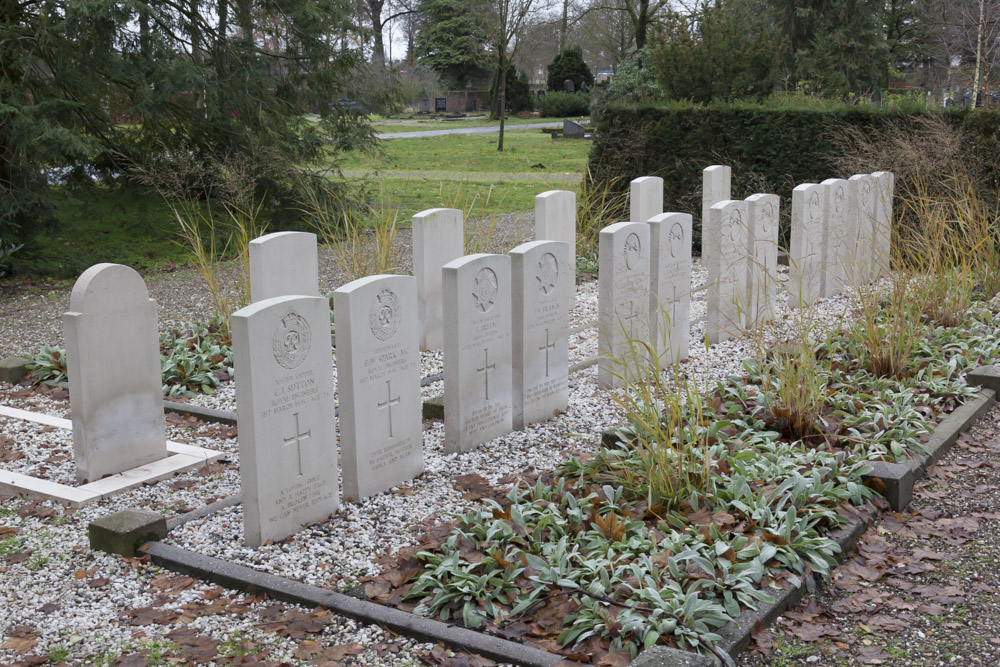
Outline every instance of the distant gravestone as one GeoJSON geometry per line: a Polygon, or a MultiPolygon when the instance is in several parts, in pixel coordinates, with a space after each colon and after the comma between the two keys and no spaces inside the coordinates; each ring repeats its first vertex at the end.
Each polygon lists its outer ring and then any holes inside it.
{"type": "Polygon", "coordinates": [[[749,315],[752,325],[756,326],[773,320],[776,310],[776,302],[778,282],[778,242],[780,198],[776,195],[759,193],[747,198],[748,226],[748,257],[747,288],[749,296],[749,315]]]}
{"type": "Polygon", "coordinates": [[[891,264],[891,247],[893,212],[894,184],[894,176],[892,172],[879,171],[872,174],[875,184],[875,242],[873,246],[875,253],[876,278],[888,276],[891,264]]]}
{"type": "Polygon", "coordinates": [[[853,254],[847,253],[850,261],[848,274],[850,283],[856,287],[866,283],[874,277],[876,269],[874,247],[876,236],[875,225],[875,179],[869,174],[852,175],[848,180],[849,188],[848,219],[850,223],[850,244],[853,254]]]}
{"type": "Polygon", "coordinates": [[[423,468],[421,400],[420,393],[420,356],[418,347],[416,281],[412,276],[368,276],[350,283],[334,291],[334,306],[337,317],[337,362],[343,488],[344,500],[360,500],[398,485],[419,475],[423,468]]]}
{"type": "Polygon", "coordinates": [[[586,137],[586,131],[584,127],[578,123],[570,120],[563,120],[563,137],[568,138],[581,139],[586,137]]]}
{"type": "Polygon", "coordinates": [[[567,244],[557,241],[536,241],[520,245],[510,251],[512,277],[513,429],[521,429],[527,425],[551,418],[567,409],[569,397],[568,382],[569,286],[564,276],[576,268],[571,262],[567,244]]]}
{"type": "Polygon", "coordinates": [[[315,234],[303,232],[275,232],[252,240],[248,245],[251,303],[275,297],[296,295],[319,296],[318,260],[317,239],[315,234]]]}
{"type": "Polygon", "coordinates": [[[511,259],[506,255],[474,254],[447,263],[443,268],[444,322],[444,339],[445,451],[450,453],[467,451],[512,431],[512,376],[511,259]]]}
{"type": "Polygon", "coordinates": [[[821,295],[821,271],[824,252],[822,247],[823,233],[823,186],[809,183],[798,185],[793,189],[789,257],[788,303],[790,307],[803,307],[812,305],[821,295]]]}
{"type": "Polygon", "coordinates": [[[630,222],[648,222],[652,217],[663,213],[663,179],[659,177],[644,176],[630,181],[630,222]]]}
{"type": "Polygon", "coordinates": [[[589,92],[589,88],[587,83],[585,82],[587,81],[583,81],[580,86],[580,92],[586,93],[589,92]]]}
{"type": "Polygon", "coordinates": [[[447,98],[435,98],[434,102],[435,104],[435,112],[447,112],[447,98]]]}
{"type": "Polygon", "coordinates": [[[708,218],[710,208],[717,202],[731,199],[731,167],[723,165],[714,165],[703,169],[702,216],[702,226],[708,218]]]}
{"type": "Polygon", "coordinates": [[[463,212],[458,209],[435,208],[423,211],[412,217],[413,273],[417,282],[417,291],[420,339],[419,345],[422,350],[440,350],[443,344],[442,331],[442,266],[464,254],[464,235],[463,212]]]}
{"type": "Polygon", "coordinates": [[[563,84],[563,88],[565,93],[571,93],[571,94],[575,92],[575,88],[574,83],[572,79],[565,79],[563,84]]]}
{"type": "Polygon", "coordinates": [[[268,299],[243,308],[232,315],[233,352],[238,380],[237,397],[241,481],[245,542],[254,548],[268,541],[282,540],[306,525],[326,519],[339,507],[335,420],[331,406],[334,392],[332,360],[329,333],[329,303],[322,297],[291,296],[268,299]]]}
{"type": "Polygon", "coordinates": [[[137,272],[126,266],[105,263],[89,267],[76,281],[70,297],[70,310],[63,317],[66,346],[66,361],[71,401],[74,450],[78,483],[91,482],[162,459],[167,457],[156,303],[149,297],[145,284],[137,272]]]}
{"type": "Polygon", "coordinates": [[[430,112],[430,104],[429,100],[425,99],[419,99],[418,102],[418,113],[425,114],[430,112]]]}
{"type": "Polygon", "coordinates": [[[848,180],[831,178],[825,180],[820,184],[825,188],[824,205],[825,239],[826,244],[824,268],[821,272],[822,296],[829,297],[841,294],[847,278],[850,224],[848,220],[848,180]]]}
{"type": "Polygon", "coordinates": [[[748,214],[746,201],[726,200],[715,204],[709,210],[708,222],[703,227],[703,256],[708,275],[707,310],[707,338],[709,343],[716,344],[741,334],[746,327],[749,301],[747,291],[748,249],[748,214]]]}
{"type": "Polygon", "coordinates": [[[688,359],[689,351],[691,274],[692,270],[692,215],[684,213],[661,213],[650,218],[647,223],[650,228],[650,293],[649,338],[662,368],[688,359]]]}
{"type": "Polygon", "coordinates": [[[569,302],[570,309],[575,303],[576,277],[576,195],[573,191],[547,191],[535,196],[535,240],[560,241],[566,243],[569,251],[569,265],[571,269],[562,271],[560,276],[568,285],[569,302]]]}
{"type": "Polygon", "coordinates": [[[637,371],[651,360],[636,356],[642,354],[633,342],[649,343],[650,227],[647,223],[619,222],[604,228],[599,235],[599,314],[598,322],[599,344],[598,379],[600,386],[608,388],[623,386],[626,380],[635,380],[637,371]]]}

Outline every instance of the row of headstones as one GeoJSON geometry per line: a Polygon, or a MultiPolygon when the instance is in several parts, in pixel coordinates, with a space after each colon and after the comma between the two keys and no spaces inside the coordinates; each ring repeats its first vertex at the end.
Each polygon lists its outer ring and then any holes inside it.
{"type": "MultiPolygon", "coordinates": [[[[318,295],[315,235],[284,231],[250,242],[251,298],[266,297],[232,315],[233,343],[236,368],[245,536],[251,546],[291,535],[302,525],[328,517],[338,506],[336,423],[332,409],[334,389],[329,342],[329,303],[318,295]],[[274,285],[288,293],[276,295],[274,285]]],[[[463,452],[525,425],[550,418],[568,407],[568,336],[570,293],[575,275],[568,245],[558,241],[534,241],[519,246],[506,255],[478,254],[456,258],[440,267],[445,377],[445,452],[463,452]]],[[[345,499],[361,499],[417,477],[423,468],[420,380],[418,277],[392,275],[370,276],[347,284],[333,292],[336,327],[341,459],[345,499]]],[[[425,220],[461,223],[461,211],[438,209],[419,214],[425,220]]]]}

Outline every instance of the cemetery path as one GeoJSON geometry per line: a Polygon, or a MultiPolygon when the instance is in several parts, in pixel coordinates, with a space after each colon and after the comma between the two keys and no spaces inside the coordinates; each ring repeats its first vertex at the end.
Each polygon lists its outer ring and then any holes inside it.
{"type": "MultiPolygon", "coordinates": [[[[499,125],[495,126],[464,128],[455,128],[405,132],[388,132],[376,134],[377,139],[421,138],[463,134],[470,135],[479,135],[499,133],[499,125]]],[[[547,122],[512,125],[505,127],[505,131],[511,131],[550,128],[559,128],[563,126],[562,120],[555,122],[547,122]]]]}
{"type": "Polygon", "coordinates": [[[1000,664],[1000,568],[996,567],[1000,540],[1000,404],[996,405],[962,436],[950,452],[916,486],[913,503],[901,513],[886,513],[868,530],[857,547],[833,573],[830,588],[783,615],[770,630],[758,636],[755,647],[741,655],[736,663],[742,667],[789,665],[839,666],[849,664],[914,666],[1000,664]]]}
{"type": "Polygon", "coordinates": [[[458,172],[421,171],[417,172],[384,170],[369,171],[365,170],[342,170],[343,174],[348,177],[361,177],[375,175],[382,177],[403,179],[416,178],[427,178],[437,180],[468,181],[506,181],[510,180],[531,181],[578,181],[582,180],[582,175],[574,173],[548,173],[544,172],[534,173],[503,173],[471,174],[458,172]]]}

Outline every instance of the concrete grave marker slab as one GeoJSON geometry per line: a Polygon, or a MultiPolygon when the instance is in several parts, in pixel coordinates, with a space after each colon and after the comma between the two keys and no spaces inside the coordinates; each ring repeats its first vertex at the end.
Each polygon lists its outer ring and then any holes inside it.
{"type": "Polygon", "coordinates": [[[338,349],[337,359],[340,405],[340,424],[344,500],[358,500],[396,486],[419,475],[423,469],[422,428],[420,389],[420,357],[418,345],[416,282],[413,277],[382,275],[363,278],[344,285],[334,292],[334,308],[337,315],[338,349]]]}
{"type": "Polygon", "coordinates": [[[789,307],[800,307],[809,306],[822,296],[821,272],[824,255],[823,238],[824,189],[822,185],[809,183],[795,186],[792,195],[791,230],[790,236],[788,300],[789,307]]]}
{"type": "Polygon", "coordinates": [[[875,242],[873,246],[875,253],[874,264],[876,268],[875,278],[883,277],[889,274],[891,263],[891,250],[893,215],[894,177],[893,172],[879,171],[872,174],[875,184],[875,242]]]}
{"type": "Polygon", "coordinates": [[[635,357],[642,352],[629,341],[649,342],[650,238],[650,227],[647,223],[621,222],[604,227],[599,236],[599,315],[598,322],[599,344],[598,381],[601,387],[622,387],[626,378],[635,378],[636,364],[648,364],[651,360],[635,357]]]}
{"type": "Polygon", "coordinates": [[[723,165],[714,165],[703,169],[702,212],[701,223],[703,227],[709,215],[709,210],[715,203],[731,199],[731,167],[723,165]]]}
{"type": "Polygon", "coordinates": [[[77,478],[80,483],[97,481],[104,477],[142,466],[167,457],[156,303],[150,298],[141,276],[130,267],[105,263],[93,266],[82,273],[72,289],[69,311],[63,316],[77,478]]]}
{"type": "Polygon", "coordinates": [[[512,374],[511,259],[506,255],[474,254],[449,262],[443,267],[444,335],[445,452],[465,452],[512,430],[512,374]]]}
{"type": "Polygon", "coordinates": [[[663,179],[659,177],[644,176],[630,181],[630,222],[647,222],[654,216],[663,213],[663,179]]]}
{"type": "Polygon", "coordinates": [[[458,209],[435,208],[423,211],[412,217],[413,274],[416,279],[420,336],[419,345],[422,350],[432,350],[441,349],[443,344],[442,329],[442,266],[464,254],[464,229],[463,212],[458,209]]]}
{"type": "Polygon", "coordinates": [[[850,228],[850,249],[847,254],[849,261],[848,274],[851,284],[857,287],[873,279],[876,270],[874,245],[876,241],[875,217],[876,213],[875,181],[871,174],[852,175],[848,180],[849,185],[848,192],[849,196],[848,217],[850,228]]]}
{"type": "Polygon", "coordinates": [[[303,232],[275,232],[252,240],[248,245],[251,303],[274,297],[295,295],[318,296],[319,291],[317,239],[315,234],[303,232]]]}
{"type": "Polygon", "coordinates": [[[703,227],[703,256],[708,274],[707,309],[707,337],[709,343],[715,344],[740,335],[747,325],[749,301],[747,289],[748,255],[748,215],[747,202],[739,200],[726,200],[715,204],[709,209],[708,222],[703,227]]]}
{"type": "Polygon", "coordinates": [[[563,138],[586,138],[586,129],[580,124],[570,120],[563,120],[563,138]]]}
{"type": "Polygon", "coordinates": [[[335,422],[331,406],[334,395],[332,357],[329,334],[329,302],[323,297],[287,296],[267,299],[242,309],[232,315],[233,351],[237,378],[237,404],[245,544],[254,547],[292,535],[303,526],[326,519],[339,505],[335,422]]]}
{"type": "Polygon", "coordinates": [[[773,321],[775,311],[778,281],[778,243],[780,199],[778,195],[758,193],[747,198],[748,222],[748,254],[749,260],[747,282],[749,298],[749,315],[754,326],[773,321]]]}
{"type": "Polygon", "coordinates": [[[569,260],[568,244],[557,241],[536,241],[520,245],[510,251],[512,279],[513,428],[520,429],[526,425],[551,418],[567,409],[569,400],[568,380],[569,286],[563,276],[575,268],[569,260]]]}
{"type": "Polygon", "coordinates": [[[833,178],[824,180],[821,184],[825,188],[824,205],[824,215],[826,234],[826,243],[825,260],[822,272],[822,296],[831,297],[842,293],[847,277],[848,256],[850,243],[848,239],[852,227],[848,220],[849,208],[848,194],[849,184],[847,180],[833,178]]]}
{"type": "Polygon", "coordinates": [[[572,269],[561,274],[568,284],[570,297],[570,308],[575,304],[576,282],[576,194],[571,191],[547,191],[535,196],[535,240],[558,241],[567,243],[569,251],[569,258],[572,269]]]}
{"type": "Polygon", "coordinates": [[[688,359],[689,353],[691,279],[692,265],[692,218],[691,214],[671,212],[653,216],[648,222],[650,229],[650,295],[649,336],[651,344],[656,351],[660,369],[688,359]]]}

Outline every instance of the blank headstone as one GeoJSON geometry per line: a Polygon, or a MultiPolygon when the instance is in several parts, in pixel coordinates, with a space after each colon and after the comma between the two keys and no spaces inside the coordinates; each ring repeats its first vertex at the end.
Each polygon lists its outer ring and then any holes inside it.
{"type": "Polygon", "coordinates": [[[748,222],[748,251],[749,261],[747,281],[749,298],[749,314],[755,326],[772,321],[774,316],[778,282],[777,265],[780,199],[777,195],[757,193],[747,198],[748,222]]]}
{"type": "Polygon", "coordinates": [[[248,245],[251,303],[275,297],[296,295],[319,296],[317,239],[315,234],[303,232],[275,232],[252,240],[248,245]]]}
{"type": "Polygon", "coordinates": [[[569,258],[571,270],[564,271],[561,275],[568,284],[571,308],[575,302],[576,282],[576,194],[571,191],[547,191],[535,196],[535,240],[558,241],[567,243],[569,250],[569,258]]]}
{"type": "Polygon", "coordinates": [[[872,174],[875,182],[875,204],[876,216],[874,249],[875,253],[876,278],[887,276],[891,265],[891,230],[893,219],[894,178],[893,172],[879,171],[872,174]]]}
{"type": "Polygon", "coordinates": [[[451,261],[443,267],[444,325],[445,452],[464,452],[512,431],[512,372],[511,261],[509,256],[490,254],[474,254],[451,261]]]}
{"type": "Polygon", "coordinates": [[[358,500],[396,486],[419,475],[423,468],[421,400],[420,393],[420,356],[418,347],[416,281],[410,276],[381,275],[367,277],[348,283],[334,292],[334,306],[337,317],[337,364],[340,404],[341,459],[343,474],[343,493],[345,500],[358,500]]]}
{"type": "Polygon", "coordinates": [[[644,176],[630,181],[630,222],[647,222],[654,216],[663,213],[663,179],[659,177],[644,176]]]}
{"type": "Polygon", "coordinates": [[[570,138],[581,139],[586,137],[586,130],[583,125],[567,119],[563,121],[563,138],[570,138]]]}
{"type": "Polygon", "coordinates": [[[848,218],[851,227],[850,236],[850,249],[847,254],[849,259],[849,283],[856,286],[866,283],[874,277],[876,269],[874,246],[876,237],[875,226],[875,179],[869,174],[852,175],[848,180],[849,190],[848,218]]]}
{"type": "Polygon", "coordinates": [[[702,216],[702,223],[703,227],[709,215],[708,210],[718,202],[731,199],[731,167],[723,165],[714,165],[703,169],[702,216]]]}
{"type": "Polygon", "coordinates": [[[748,310],[747,275],[748,260],[747,253],[748,221],[747,202],[739,200],[727,200],[714,204],[709,210],[708,221],[703,227],[702,237],[703,257],[708,275],[707,308],[707,339],[710,344],[715,344],[741,334],[746,327],[748,310]]]}
{"type": "Polygon", "coordinates": [[[632,341],[649,343],[650,227],[647,223],[619,222],[604,228],[599,235],[599,315],[598,322],[599,344],[598,381],[602,387],[622,387],[626,379],[635,380],[635,364],[647,364],[650,360],[637,356],[645,353],[633,346],[632,341]]]}
{"type": "Polygon", "coordinates": [[[513,425],[515,429],[551,418],[567,409],[569,397],[568,384],[568,343],[569,311],[568,284],[563,275],[572,270],[567,244],[557,241],[536,241],[520,245],[510,251],[512,277],[513,425]]]}
{"type": "Polygon", "coordinates": [[[464,254],[464,233],[463,212],[458,209],[435,208],[423,211],[412,217],[413,274],[416,278],[420,335],[419,344],[422,350],[440,350],[443,344],[442,331],[442,266],[464,254]]]}
{"type": "Polygon", "coordinates": [[[658,358],[660,369],[687,359],[689,354],[691,274],[692,270],[692,215],[684,213],[670,212],[653,216],[647,223],[650,227],[650,295],[649,338],[658,358]]]}
{"type": "Polygon", "coordinates": [[[103,263],[85,270],[74,285],[70,300],[70,311],[63,316],[77,478],[80,483],[91,482],[162,459],[167,457],[156,306],[139,274],[127,266],[103,263]]]}
{"type": "Polygon", "coordinates": [[[323,297],[288,296],[264,300],[237,311],[231,318],[235,368],[238,379],[237,403],[245,544],[254,547],[292,535],[303,526],[326,519],[339,507],[335,423],[331,405],[334,393],[332,359],[329,332],[329,302],[323,297]]]}
{"type": "Polygon", "coordinates": [[[822,275],[822,296],[831,297],[842,293],[847,276],[849,244],[848,237],[851,225],[848,220],[848,180],[832,178],[824,180],[821,184],[825,188],[824,205],[824,213],[826,244],[825,259],[822,275]]]}
{"type": "Polygon", "coordinates": [[[821,295],[821,272],[823,257],[823,200],[824,188],[820,184],[800,184],[793,189],[789,257],[788,306],[793,307],[802,307],[812,305],[821,295]]]}

